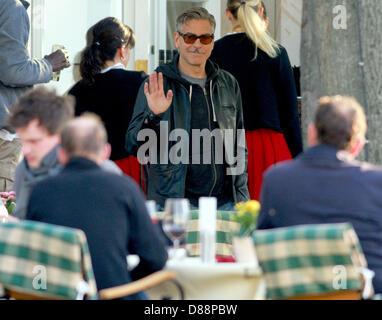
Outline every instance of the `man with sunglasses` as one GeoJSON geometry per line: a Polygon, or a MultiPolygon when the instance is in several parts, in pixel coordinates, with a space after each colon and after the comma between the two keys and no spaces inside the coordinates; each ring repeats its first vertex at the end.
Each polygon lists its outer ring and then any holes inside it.
{"type": "Polygon", "coordinates": [[[217,197],[219,209],[231,210],[236,202],[249,200],[246,170],[247,156],[244,133],[240,90],[236,79],[229,73],[220,69],[208,59],[214,46],[215,19],[206,9],[199,7],[188,9],[177,18],[177,30],[174,34],[175,44],[179,51],[171,63],[159,67],[141,87],[137,97],[134,113],[126,135],[126,148],[130,154],[138,155],[140,159],[140,148],[144,129],[152,129],[156,134],[157,140],[149,145],[149,154],[154,153],[158,158],[150,160],[148,173],[147,198],[155,200],[162,208],[166,198],[188,198],[193,207],[197,207],[199,198],[204,196],[217,197]],[[179,135],[185,131],[189,139],[187,146],[179,135]],[[177,146],[179,152],[185,151],[178,162],[178,152],[173,152],[177,146]],[[226,136],[227,131],[232,133],[231,146],[226,136]],[[230,156],[236,159],[236,163],[227,160],[230,151],[230,156]],[[210,139],[210,146],[203,149],[206,140],[210,139]],[[198,133],[209,132],[209,136],[194,135],[198,133]],[[242,164],[239,170],[234,166],[240,163],[242,164]],[[219,158],[219,152],[224,155],[224,159],[219,158]]]}

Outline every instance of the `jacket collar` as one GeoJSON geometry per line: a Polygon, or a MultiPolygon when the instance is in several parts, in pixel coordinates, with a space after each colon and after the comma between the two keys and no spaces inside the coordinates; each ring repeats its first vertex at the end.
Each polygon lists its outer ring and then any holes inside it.
{"type": "Polygon", "coordinates": [[[24,0],[20,0],[21,4],[22,3],[26,10],[29,8],[30,4],[28,1],[24,0]]]}
{"type": "Polygon", "coordinates": [[[355,164],[359,163],[347,152],[343,150],[339,150],[333,146],[325,144],[320,144],[310,148],[303,153],[298,156],[298,159],[319,166],[339,166],[344,164],[344,163],[357,165],[355,164]]]}
{"type": "Polygon", "coordinates": [[[93,161],[83,157],[72,157],[65,166],[63,170],[65,171],[69,170],[73,170],[78,171],[85,170],[100,169],[100,167],[93,161]]]}

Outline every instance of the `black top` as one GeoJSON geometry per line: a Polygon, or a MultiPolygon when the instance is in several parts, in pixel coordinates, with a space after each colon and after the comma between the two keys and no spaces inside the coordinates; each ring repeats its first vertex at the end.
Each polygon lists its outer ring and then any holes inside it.
{"type": "Polygon", "coordinates": [[[257,50],[258,54],[255,60],[255,46],[245,33],[237,33],[228,35],[215,42],[215,46],[210,58],[223,69],[231,73],[237,80],[241,89],[244,121],[244,126],[246,130],[253,130],[265,128],[274,130],[284,134],[287,143],[293,157],[302,151],[302,146],[301,129],[299,119],[297,103],[297,96],[294,78],[287,52],[284,47],[280,46],[280,54],[275,58],[270,58],[265,52],[260,49],[257,50]]]}
{"type": "Polygon", "coordinates": [[[133,111],[136,97],[140,86],[146,76],[144,72],[128,71],[121,69],[113,69],[105,73],[96,74],[94,86],[87,86],[81,81],[76,84],[70,89],[69,94],[73,95],[76,99],[75,115],[79,115],[86,111],[95,113],[100,116],[104,123],[108,134],[108,140],[112,147],[111,160],[117,160],[129,157],[124,147],[125,141],[125,136],[133,111]]]}
{"type": "Polygon", "coordinates": [[[145,206],[145,200],[139,188],[131,178],[110,173],[103,170],[93,162],[84,158],[73,158],[58,175],[46,179],[35,185],[32,190],[27,212],[27,219],[80,229],[85,232],[88,243],[98,290],[124,284],[159,270],[166,264],[167,254],[162,237],[150,218],[145,206]],[[128,272],[126,257],[128,253],[140,256],[140,264],[130,273],[128,272]]]}

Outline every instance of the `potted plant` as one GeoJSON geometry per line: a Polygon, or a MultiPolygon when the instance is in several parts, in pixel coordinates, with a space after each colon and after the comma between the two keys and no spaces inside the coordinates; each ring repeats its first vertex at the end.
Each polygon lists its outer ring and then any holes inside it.
{"type": "Polygon", "coordinates": [[[13,191],[9,191],[11,192],[0,192],[0,195],[2,202],[6,209],[9,215],[11,215],[12,214],[16,204],[15,201],[15,192],[13,191]]]}
{"type": "Polygon", "coordinates": [[[237,229],[232,230],[233,234],[232,244],[235,257],[237,262],[241,262],[258,264],[255,251],[253,240],[250,236],[256,228],[257,224],[257,219],[260,208],[260,203],[255,200],[249,200],[249,201],[237,203],[235,206],[237,212],[231,216],[231,220],[237,222],[237,229]]]}

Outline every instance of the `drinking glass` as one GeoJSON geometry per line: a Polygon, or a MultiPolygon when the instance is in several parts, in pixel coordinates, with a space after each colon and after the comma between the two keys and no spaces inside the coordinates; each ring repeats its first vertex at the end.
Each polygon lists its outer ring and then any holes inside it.
{"type": "MultiPolygon", "coordinates": [[[[62,45],[54,44],[52,47],[52,52],[54,52],[61,49],[65,49],[66,48],[62,45]]],[[[53,76],[52,80],[55,81],[59,81],[60,77],[60,71],[55,71],[57,72],[53,72],[53,76]]]]}
{"type": "Polygon", "coordinates": [[[165,203],[164,214],[162,221],[162,227],[166,235],[172,240],[173,244],[173,255],[176,256],[182,250],[179,247],[180,241],[185,234],[188,228],[189,218],[190,205],[188,199],[167,199],[165,203]]]}

